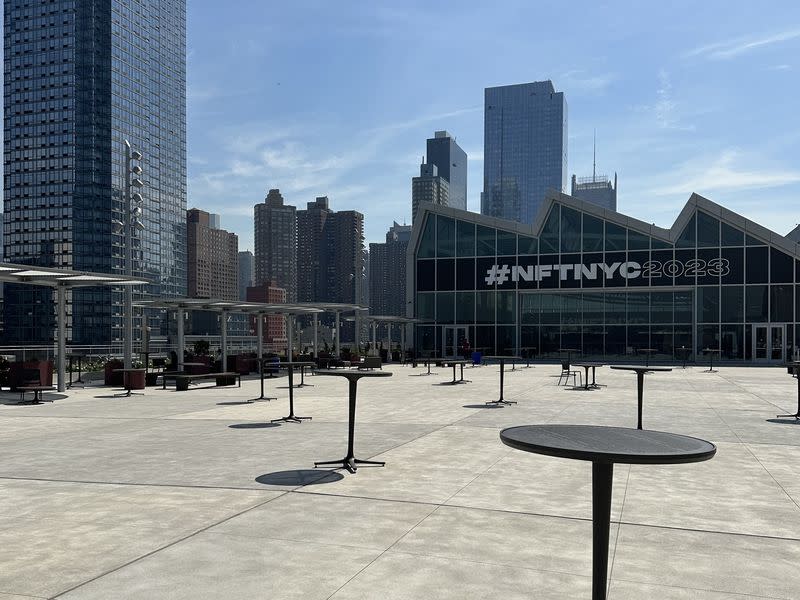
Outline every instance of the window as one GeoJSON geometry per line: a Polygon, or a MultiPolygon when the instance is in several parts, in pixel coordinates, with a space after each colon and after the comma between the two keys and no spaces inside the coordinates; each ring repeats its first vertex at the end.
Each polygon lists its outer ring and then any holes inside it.
{"type": "Polygon", "coordinates": [[[626,250],[626,230],[622,227],[606,221],[605,224],[605,251],[622,251],[626,250]]]}
{"type": "Polygon", "coordinates": [[[478,225],[476,226],[477,240],[477,256],[496,256],[495,233],[495,229],[478,225]]]}
{"type": "Polygon", "coordinates": [[[690,220],[679,236],[676,242],[676,247],[681,248],[694,248],[696,245],[696,234],[695,230],[696,226],[696,215],[692,215],[690,220]]]}
{"type": "Polygon", "coordinates": [[[559,252],[559,232],[560,228],[559,209],[559,205],[554,205],[551,210],[549,215],[543,227],[540,237],[540,253],[555,253],[559,252]]]}
{"type": "Polygon", "coordinates": [[[561,206],[561,212],[560,235],[560,248],[561,252],[580,252],[581,248],[581,213],[575,210],[561,206]]]}
{"type": "Polygon", "coordinates": [[[720,224],[717,219],[701,211],[697,211],[697,247],[718,247],[720,244],[720,224]]]}
{"type": "Polygon", "coordinates": [[[583,214],[582,247],[582,252],[597,252],[603,250],[603,221],[587,214],[583,214]]]}
{"type": "Polygon", "coordinates": [[[457,256],[475,256],[475,224],[459,220],[456,223],[456,252],[457,256]]]}
{"type": "Polygon", "coordinates": [[[455,221],[450,218],[437,215],[436,221],[437,225],[437,256],[442,257],[450,257],[455,256],[455,221]]]}

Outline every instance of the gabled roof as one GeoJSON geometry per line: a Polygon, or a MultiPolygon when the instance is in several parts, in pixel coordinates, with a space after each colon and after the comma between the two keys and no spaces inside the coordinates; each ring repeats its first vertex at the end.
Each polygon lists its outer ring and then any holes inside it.
{"type": "MultiPolygon", "coordinates": [[[[557,203],[597,217],[669,243],[674,244],[696,210],[699,209],[765,243],[776,247],[800,259],[800,243],[766,228],[700,195],[693,193],[671,227],[665,229],[562,193],[550,192],[542,204],[532,225],[525,224],[426,202],[420,204],[417,224],[423,223],[426,213],[439,214],[457,219],[524,235],[539,238],[552,206],[557,203]]],[[[410,252],[417,247],[422,231],[422,225],[416,225],[413,230],[409,247],[410,252]]]]}

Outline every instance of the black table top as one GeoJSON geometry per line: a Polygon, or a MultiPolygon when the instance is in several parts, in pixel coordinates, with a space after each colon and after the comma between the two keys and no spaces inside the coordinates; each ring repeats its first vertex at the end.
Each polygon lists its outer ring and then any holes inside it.
{"type": "Polygon", "coordinates": [[[716,446],[710,442],[697,438],[664,432],[615,427],[582,425],[528,425],[503,429],[500,434],[501,440],[508,446],[525,451],[552,456],[606,463],[645,464],[668,464],[698,462],[710,459],[716,452],[716,446]]]}
{"type": "Polygon", "coordinates": [[[664,372],[671,371],[673,367],[655,366],[633,365],[611,365],[610,368],[612,369],[637,371],[660,371],[664,372]]]}
{"type": "Polygon", "coordinates": [[[350,380],[358,379],[362,377],[387,377],[392,376],[393,373],[388,371],[364,371],[341,369],[317,369],[312,372],[317,375],[339,376],[348,378],[350,380]]]}
{"type": "Polygon", "coordinates": [[[287,361],[283,362],[275,363],[275,366],[282,367],[287,367],[310,366],[316,366],[316,363],[308,361],[287,361]]]}
{"type": "Polygon", "coordinates": [[[463,364],[467,364],[472,362],[471,360],[459,359],[443,359],[442,362],[443,365],[448,366],[463,364]]]}
{"type": "Polygon", "coordinates": [[[581,362],[572,363],[572,366],[583,367],[600,367],[604,366],[604,363],[596,362],[581,361],[581,362]]]}
{"type": "Polygon", "coordinates": [[[511,355],[493,355],[491,356],[483,356],[484,359],[497,360],[523,360],[522,357],[511,355]]]}

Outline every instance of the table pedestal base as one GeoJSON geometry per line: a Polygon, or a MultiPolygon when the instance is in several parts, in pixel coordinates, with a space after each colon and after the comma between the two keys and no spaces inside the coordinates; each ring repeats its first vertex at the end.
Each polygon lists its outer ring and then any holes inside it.
{"type": "Polygon", "coordinates": [[[270,423],[281,422],[292,422],[299,423],[303,420],[311,420],[313,417],[297,416],[293,414],[288,415],[288,416],[276,419],[271,420],[270,423]]]}
{"type": "Polygon", "coordinates": [[[491,404],[506,405],[517,404],[517,402],[515,401],[507,401],[503,399],[499,399],[499,400],[485,402],[485,404],[491,404]]]}
{"type": "Polygon", "coordinates": [[[357,465],[362,465],[385,466],[385,462],[360,459],[353,457],[344,457],[343,459],[327,461],[314,462],[315,469],[320,466],[337,465],[348,470],[351,474],[357,472],[357,465]]]}

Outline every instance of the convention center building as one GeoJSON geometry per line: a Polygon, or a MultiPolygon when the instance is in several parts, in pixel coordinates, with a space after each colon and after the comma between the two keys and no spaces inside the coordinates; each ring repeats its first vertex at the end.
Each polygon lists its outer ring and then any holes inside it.
{"type": "Polygon", "coordinates": [[[671,228],[667,230],[566,195],[554,193],[544,202],[533,226],[427,203],[423,204],[408,249],[407,315],[415,317],[415,346],[420,355],[445,357],[463,354],[466,339],[470,348],[491,355],[516,355],[555,358],[570,350],[574,356],[617,361],[647,352],[654,361],[701,357],[704,350],[717,351],[723,361],[782,363],[792,357],[800,336],[800,245],[694,193],[671,228]]]}

